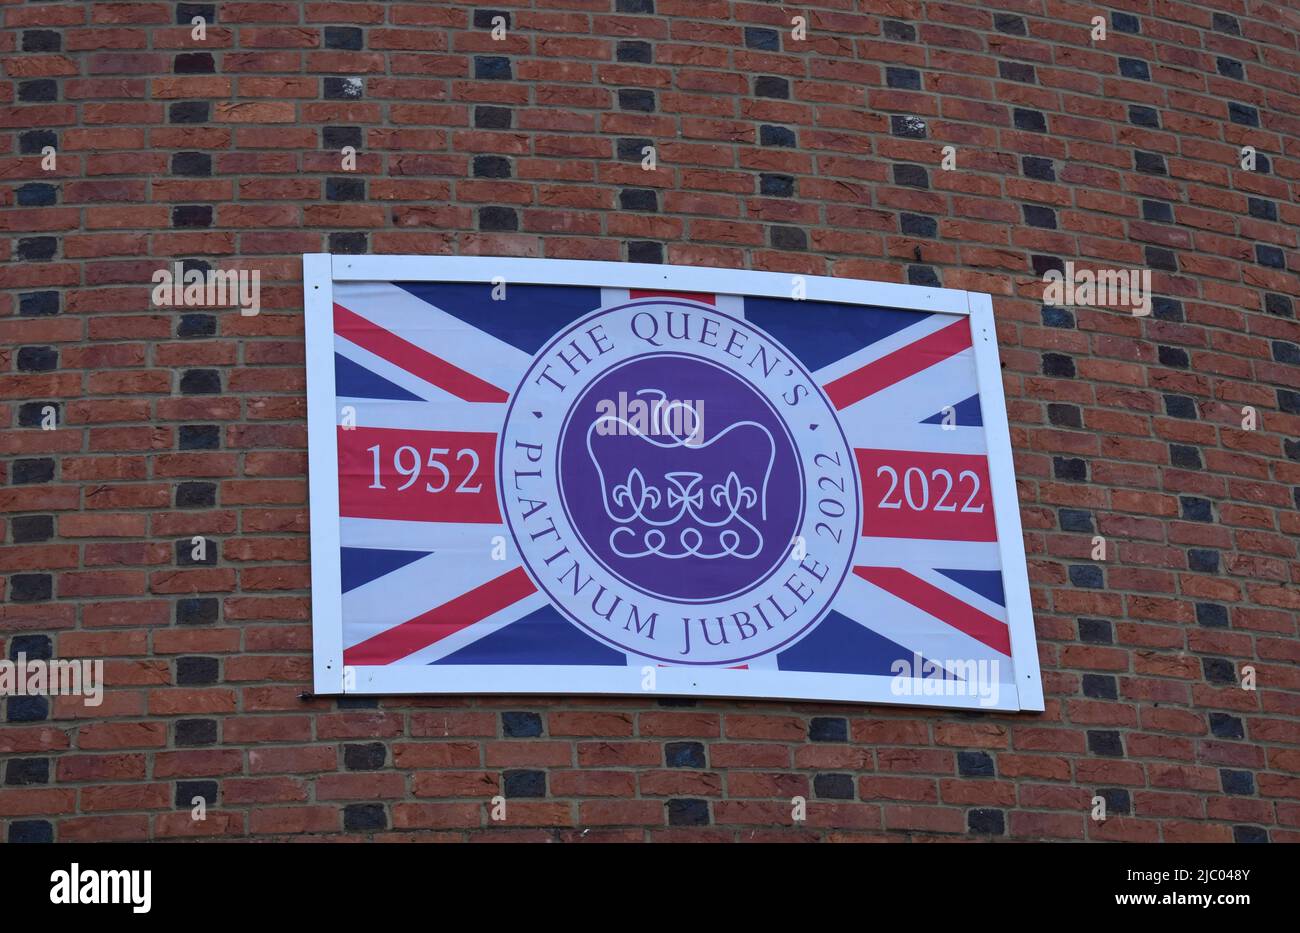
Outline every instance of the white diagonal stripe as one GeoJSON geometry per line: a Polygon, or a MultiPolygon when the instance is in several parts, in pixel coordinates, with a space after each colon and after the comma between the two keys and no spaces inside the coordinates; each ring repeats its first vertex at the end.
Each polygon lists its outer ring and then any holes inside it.
{"type": "Polygon", "coordinates": [[[347,282],[336,285],[334,298],[337,303],[407,341],[508,393],[513,392],[530,363],[529,355],[392,284],[347,282]]]}
{"type": "Polygon", "coordinates": [[[936,313],[925,315],[918,313],[919,321],[879,340],[860,350],[825,366],[812,373],[814,380],[822,386],[869,364],[946,327],[963,318],[958,315],[936,313]]]}

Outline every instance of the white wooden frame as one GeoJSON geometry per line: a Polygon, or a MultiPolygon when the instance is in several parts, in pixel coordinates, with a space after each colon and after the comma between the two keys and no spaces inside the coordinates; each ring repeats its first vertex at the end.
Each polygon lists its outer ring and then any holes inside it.
{"type": "Polygon", "coordinates": [[[349,668],[346,689],[343,662],[338,483],[332,314],[333,282],[376,281],[489,282],[498,275],[512,284],[544,284],[645,289],[790,298],[792,276],[782,273],[612,262],[476,257],[305,254],[303,260],[308,410],[314,691],[318,694],[637,694],[783,698],[1002,711],[1043,711],[1044,705],[1017,492],[991,298],[984,294],[957,290],[802,275],[807,300],[970,315],[980,401],[987,440],[989,469],[1016,683],[1015,693],[987,706],[943,696],[895,696],[888,690],[892,677],[669,667],[654,669],[654,689],[644,688],[644,669],[552,666],[451,666],[395,665],[349,668]]]}

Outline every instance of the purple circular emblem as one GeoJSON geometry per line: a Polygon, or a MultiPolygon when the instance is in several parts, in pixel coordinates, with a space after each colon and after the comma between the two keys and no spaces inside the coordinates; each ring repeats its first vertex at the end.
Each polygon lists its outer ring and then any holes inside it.
{"type": "Polygon", "coordinates": [[[604,372],[576,399],[561,430],[556,466],[565,513],[588,552],[616,577],[644,594],[685,602],[709,602],[742,594],[766,580],[787,555],[802,516],[804,491],[796,448],[787,428],[767,400],[743,378],[706,359],[674,353],[656,353],[633,358],[604,372]]]}
{"type": "Polygon", "coordinates": [[[853,454],[827,397],[808,370],[771,336],[724,308],[668,297],[648,297],[602,307],[567,327],[536,353],[508,403],[497,447],[499,504],[521,562],[546,599],[585,632],[633,656],[666,665],[735,666],[780,650],[807,634],[828,611],[849,571],[861,525],[860,491],[853,454]]]}

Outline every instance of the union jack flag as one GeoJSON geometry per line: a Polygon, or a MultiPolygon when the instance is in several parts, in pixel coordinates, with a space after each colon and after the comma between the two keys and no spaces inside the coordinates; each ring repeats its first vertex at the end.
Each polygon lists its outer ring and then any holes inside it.
{"type": "Polygon", "coordinates": [[[512,284],[494,299],[492,283],[340,282],[333,289],[334,376],[338,410],[339,527],[344,663],[348,665],[538,665],[641,668],[647,659],[594,637],[555,607],[519,555],[501,511],[496,447],[510,397],[536,355],[557,333],[600,308],[666,297],[736,317],[770,336],[798,359],[830,401],[856,458],[862,519],[848,574],[818,622],[795,642],[734,667],[775,672],[891,676],[899,659],[922,658],[941,665],[952,659],[998,662],[1002,682],[1012,682],[1011,642],[970,323],[967,315],[728,295],[670,293],[613,288],[512,284]]]}

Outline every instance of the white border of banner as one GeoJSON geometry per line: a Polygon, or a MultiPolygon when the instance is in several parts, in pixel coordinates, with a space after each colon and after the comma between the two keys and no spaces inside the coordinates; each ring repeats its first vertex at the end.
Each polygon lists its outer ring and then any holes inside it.
{"type": "Polygon", "coordinates": [[[332,314],[334,282],[371,281],[490,282],[498,275],[513,284],[544,284],[643,289],[789,298],[791,274],[664,265],[568,260],[431,256],[344,256],[306,253],[303,258],[308,418],[314,693],[321,695],[466,694],[565,694],[740,697],[865,703],[994,711],[1045,710],[1018,500],[991,298],[978,292],[802,275],[807,300],[969,315],[984,425],[1016,684],[1015,696],[1005,690],[996,703],[982,705],[977,697],[895,695],[890,689],[894,677],[731,669],[653,668],[655,689],[643,688],[644,669],[583,666],[357,666],[350,669],[354,685],[344,690],[332,314]]]}

